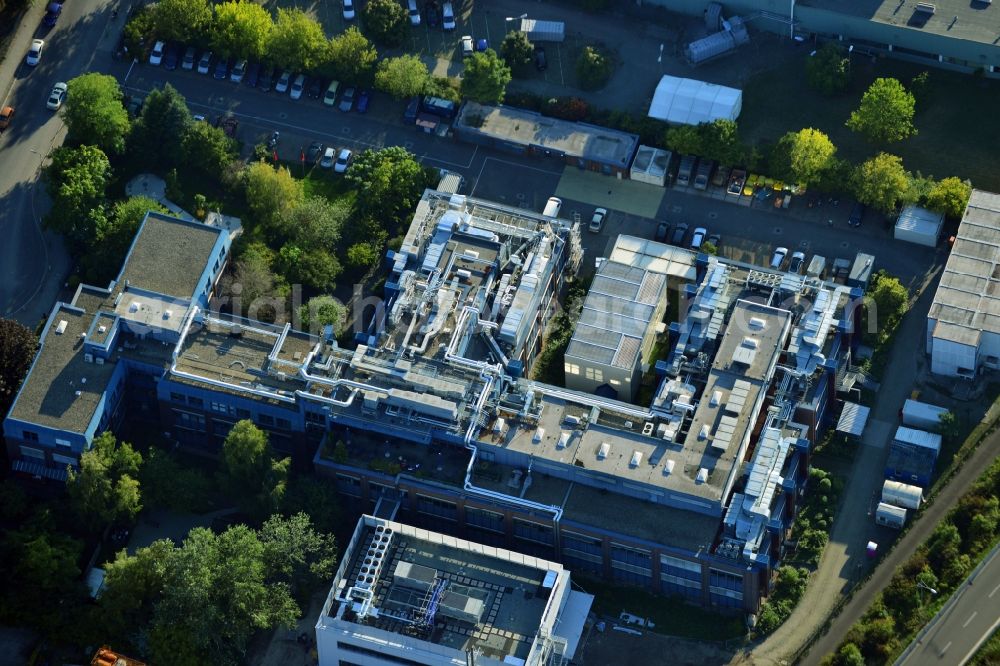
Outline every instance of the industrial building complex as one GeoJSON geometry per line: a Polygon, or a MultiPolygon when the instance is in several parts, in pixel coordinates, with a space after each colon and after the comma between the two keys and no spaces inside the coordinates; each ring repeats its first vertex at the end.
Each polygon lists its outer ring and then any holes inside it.
{"type": "Polygon", "coordinates": [[[517,581],[532,593],[543,619],[559,616],[567,569],[675,595],[707,606],[755,613],[768,590],[808,474],[810,451],[818,432],[834,418],[837,393],[856,342],[854,313],[863,289],[740,264],[630,236],[619,236],[593,283],[565,358],[567,387],[546,384],[527,378],[564,281],[576,274],[582,259],[578,224],[474,198],[427,190],[398,251],[390,253],[385,295],[347,349],[328,330],[311,333],[214,312],[208,306],[231,240],[225,231],[149,213],[116,281],[106,288],[81,286],[71,302],[57,304],[47,322],[38,356],[4,424],[9,454],[19,472],[61,480],[100,430],[114,426],[123,413],[152,422],[171,440],[189,449],[214,455],[235,421],[248,418],[270,433],[272,445],[329,479],[353,510],[364,514],[318,628],[321,653],[335,654],[361,614],[393,633],[422,612],[421,648],[454,660],[472,635],[500,662],[508,655],[525,660],[556,639],[502,624],[504,600],[488,591],[513,587],[501,581],[495,563],[455,570],[429,560],[423,541],[518,563],[517,581]],[[379,527],[395,532],[390,560],[367,593],[350,593],[360,555],[379,527]],[[420,594],[438,589],[440,579],[449,582],[437,616],[464,623],[465,631],[433,629],[420,594]],[[424,588],[407,583],[406,567],[424,588]],[[546,587],[547,571],[558,581],[546,587]]]}

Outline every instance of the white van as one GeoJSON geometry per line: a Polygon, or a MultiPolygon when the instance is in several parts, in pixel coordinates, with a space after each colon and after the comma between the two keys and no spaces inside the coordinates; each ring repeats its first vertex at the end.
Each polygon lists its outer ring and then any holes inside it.
{"type": "Polygon", "coordinates": [[[417,4],[417,0],[407,0],[407,8],[411,24],[414,26],[420,25],[421,21],[421,16],[417,4]]]}
{"type": "Polygon", "coordinates": [[[544,216],[553,218],[557,218],[560,212],[562,204],[562,200],[554,196],[549,198],[543,211],[544,216]]]}

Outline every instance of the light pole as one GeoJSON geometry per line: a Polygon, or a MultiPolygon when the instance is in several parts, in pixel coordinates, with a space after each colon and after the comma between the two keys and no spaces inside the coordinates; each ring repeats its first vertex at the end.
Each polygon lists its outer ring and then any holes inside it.
{"type": "Polygon", "coordinates": [[[662,42],[659,47],[659,54],[657,60],[658,64],[662,62],[662,56],[664,49],[664,45],[662,42]]]}
{"type": "Polygon", "coordinates": [[[515,20],[526,19],[528,15],[525,13],[519,16],[515,17],[506,17],[505,20],[505,27],[510,22],[515,20]]]}
{"type": "MultiPolygon", "coordinates": [[[[917,581],[916,586],[919,589],[924,589],[930,592],[931,594],[936,596],[939,592],[935,589],[925,584],[921,581],[917,581]]],[[[920,594],[918,591],[918,595],[920,594]]],[[[921,604],[922,606],[922,599],[921,604]]]]}
{"type": "Polygon", "coordinates": [[[852,43],[849,47],[848,51],[849,55],[848,62],[848,73],[850,77],[851,71],[852,59],[852,55],[851,55],[854,49],[854,45],[852,43]]]}

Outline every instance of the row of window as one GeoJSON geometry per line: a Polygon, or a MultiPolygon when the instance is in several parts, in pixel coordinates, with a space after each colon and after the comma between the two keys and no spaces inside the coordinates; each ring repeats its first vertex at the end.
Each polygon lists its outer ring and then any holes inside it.
{"type": "MultiPolygon", "coordinates": [[[[221,402],[209,401],[209,411],[243,420],[251,418],[251,411],[221,402]]],[[[292,425],[290,420],[282,417],[274,417],[268,414],[258,414],[257,421],[260,425],[290,430],[292,425]]],[[[180,404],[186,404],[192,408],[205,409],[205,403],[203,399],[195,396],[188,396],[175,392],[171,392],[171,401],[180,404]]],[[[305,418],[310,419],[311,413],[307,413],[305,418]]]]}

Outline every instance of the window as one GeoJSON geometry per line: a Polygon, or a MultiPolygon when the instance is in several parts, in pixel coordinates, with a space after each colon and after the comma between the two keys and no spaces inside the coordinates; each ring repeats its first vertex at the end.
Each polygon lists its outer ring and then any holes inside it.
{"type": "Polygon", "coordinates": [[[185,402],[185,398],[183,394],[175,392],[171,392],[170,397],[172,401],[183,404],[185,402]]]}
{"type": "Polygon", "coordinates": [[[276,424],[278,428],[286,429],[287,430],[291,429],[291,424],[288,419],[280,418],[276,418],[276,424]]]}
{"type": "Polygon", "coordinates": [[[211,410],[218,413],[226,415],[233,416],[237,413],[234,407],[223,403],[212,401],[210,405],[211,410]]]}
{"type": "Polygon", "coordinates": [[[339,641],[337,641],[337,651],[354,653],[371,657],[374,663],[385,662],[407,666],[430,666],[429,664],[411,659],[397,656],[378,650],[363,647],[339,641]]]}
{"type": "Polygon", "coordinates": [[[563,530],[561,534],[562,558],[569,567],[574,571],[578,569],[603,574],[603,568],[604,558],[601,538],[589,536],[563,530]]]}
{"type": "Polygon", "coordinates": [[[192,396],[188,396],[187,401],[188,405],[199,408],[204,408],[204,401],[200,398],[192,396]]]}
{"type": "Polygon", "coordinates": [[[571,363],[566,362],[568,363],[564,363],[564,370],[566,374],[580,375],[580,365],[571,363]]]}
{"type": "Polygon", "coordinates": [[[32,431],[26,430],[22,432],[22,439],[26,441],[33,442],[39,442],[38,434],[32,431]]]}
{"type": "Polygon", "coordinates": [[[513,531],[515,537],[548,545],[554,545],[554,535],[552,527],[514,518],[513,523],[513,531]]]}
{"type": "Polygon", "coordinates": [[[78,460],[75,458],[61,455],[57,454],[53,454],[52,457],[53,462],[62,465],[67,465],[78,466],[78,460]]]}
{"type": "Polygon", "coordinates": [[[205,420],[203,416],[196,414],[175,410],[176,419],[175,424],[181,427],[199,430],[204,430],[205,424],[205,420]]]}
{"type": "Polygon", "coordinates": [[[34,448],[21,445],[20,448],[20,452],[23,457],[39,459],[45,461],[45,453],[41,450],[34,448]]]}
{"type": "Polygon", "coordinates": [[[273,417],[269,415],[265,414],[258,414],[258,422],[262,425],[269,426],[273,426],[275,422],[273,417]]]}
{"type": "Polygon", "coordinates": [[[336,477],[335,484],[338,491],[344,494],[359,497],[361,494],[361,483],[359,478],[337,473],[336,477]]]}
{"type": "Polygon", "coordinates": [[[619,544],[611,543],[611,557],[612,575],[617,580],[637,584],[649,584],[652,576],[651,563],[651,555],[649,551],[633,548],[619,544]]]}
{"type": "Polygon", "coordinates": [[[68,440],[59,438],[55,438],[55,443],[58,447],[67,448],[71,448],[71,442],[68,440]]]}
{"type": "Polygon", "coordinates": [[[466,522],[470,526],[481,528],[487,530],[504,533],[504,514],[470,507],[467,507],[465,511],[466,522]]]}
{"type": "Polygon", "coordinates": [[[240,408],[236,408],[236,414],[237,418],[243,420],[251,418],[251,414],[249,410],[240,408]]]}
{"type": "Polygon", "coordinates": [[[420,495],[416,495],[417,502],[416,507],[418,512],[439,517],[450,520],[457,520],[457,504],[436,498],[420,495]]]}
{"type": "Polygon", "coordinates": [[[712,599],[712,603],[727,606],[738,606],[742,603],[731,604],[720,599],[742,600],[743,580],[744,576],[712,568],[710,570],[710,591],[712,599]]]}
{"type": "Polygon", "coordinates": [[[322,424],[325,420],[324,414],[309,411],[305,411],[305,417],[304,417],[307,422],[314,423],[318,423],[322,424]]]}
{"type": "Polygon", "coordinates": [[[603,381],[603,372],[599,369],[589,367],[585,369],[585,378],[596,381],[603,381]]]}

